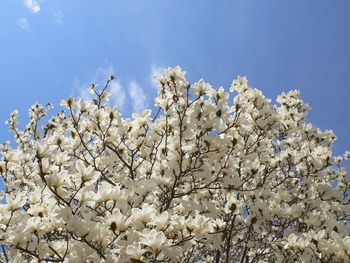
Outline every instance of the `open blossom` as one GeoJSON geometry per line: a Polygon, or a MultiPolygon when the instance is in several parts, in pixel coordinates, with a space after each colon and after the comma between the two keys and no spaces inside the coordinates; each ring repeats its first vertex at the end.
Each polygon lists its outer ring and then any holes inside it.
{"type": "Polygon", "coordinates": [[[158,231],[154,229],[142,235],[143,236],[141,240],[142,243],[150,247],[151,247],[154,252],[159,252],[162,245],[166,242],[167,238],[166,237],[162,231],[158,231]]]}
{"type": "Polygon", "coordinates": [[[346,159],[350,159],[350,151],[346,151],[344,154],[344,158],[346,159]]]}
{"type": "Polygon", "coordinates": [[[156,226],[157,228],[161,230],[168,226],[169,220],[169,215],[168,211],[166,211],[161,214],[161,215],[154,217],[152,221],[148,223],[148,224],[156,226]]]}
{"type": "Polygon", "coordinates": [[[307,121],[308,105],[301,99],[299,90],[285,92],[278,96],[276,105],[260,91],[249,86],[247,78],[238,76],[229,88],[216,88],[202,80],[191,84],[186,78],[186,73],[179,67],[167,69],[162,76],[158,76],[159,90],[155,103],[159,108],[158,113],[147,110],[127,118],[108,104],[108,87],[114,76],[107,80],[106,85],[91,85],[92,99],[69,98],[62,101],[63,110],[46,120],[50,107],[35,103],[29,110],[29,123],[20,131],[17,111],[12,112],[7,123],[14,134],[14,143],[5,142],[0,147],[0,173],[4,187],[0,195],[0,262],[7,262],[185,262],[349,262],[350,233],[349,178],[344,164],[350,157],[348,150],[343,156],[333,156],[332,147],[336,137],[332,131],[322,131],[307,121]]]}
{"type": "Polygon", "coordinates": [[[17,197],[13,199],[9,194],[6,194],[6,206],[9,210],[14,211],[19,209],[24,205],[25,201],[22,196],[17,196],[17,197]]]}
{"type": "Polygon", "coordinates": [[[126,253],[129,255],[132,260],[140,260],[142,257],[142,255],[145,251],[145,249],[142,249],[140,244],[136,244],[138,245],[128,245],[126,249],[126,253]]]}
{"type": "Polygon", "coordinates": [[[287,242],[284,243],[286,243],[285,248],[296,248],[301,250],[305,250],[303,249],[308,246],[310,242],[309,241],[306,237],[306,239],[301,238],[303,237],[298,237],[297,235],[293,234],[291,234],[288,238],[287,242]]]}

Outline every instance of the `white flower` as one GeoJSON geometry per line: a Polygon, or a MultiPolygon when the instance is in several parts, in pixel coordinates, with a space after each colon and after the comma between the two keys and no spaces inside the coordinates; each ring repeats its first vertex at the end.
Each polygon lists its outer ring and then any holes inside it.
{"type": "Polygon", "coordinates": [[[158,251],[159,253],[160,249],[167,239],[163,232],[162,231],[158,231],[154,229],[152,229],[152,230],[143,234],[142,237],[141,242],[146,245],[152,248],[153,251],[157,253],[158,251]]]}
{"type": "Polygon", "coordinates": [[[302,250],[309,245],[309,241],[306,239],[302,239],[304,238],[299,237],[293,233],[294,234],[289,235],[288,238],[287,242],[285,242],[285,248],[289,248],[289,247],[301,249],[302,250]]]}
{"type": "Polygon", "coordinates": [[[132,223],[133,224],[138,228],[140,228],[144,227],[147,223],[151,221],[155,215],[156,211],[154,207],[146,203],[144,203],[141,208],[142,209],[137,208],[133,208],[131,211],[132,215],[127,221],[128,224],[132,223]]]}
{"type": "Polygon", "coordinates": [[[350,151],[346,151],[345,150],[344,157],[346,160],[350,159],[350,151]]]}
{"type": "Polygon", "coordinates": [[[147,224],[152,225],[158,227],[156,228],[161,230],[166,227],[169,221],[169,215],[168,211],[164,211],[160,216],[156,216],[152,221],[147,224]]]}
{"type": "Polygon", "coordinates": [[[136,260],[140,260],[142,256],[142,254],[147,250],[145,250],[141,248],[141,244],[136,244],[138,245],[133,244],[135,245],[128,245],[126,249],[126,253],[130,256],[131,259],[136,260]]]}
{"type": "Polygon", "coordinates": [[[14,199],[8,194],[6,194],[6,206],[12,211],[18,210],[20,208],[24,205],[26,201],[25,200],[22,196],[19,195],[14,198],[14,199]]]}
{"type": "Polygon", "coordinates": [[[78,161],[75,163],[75,167],[77,171],[83,182],[89,181],[95,175],[94,170],[95,169],[91,166],[86,167],[83,161],[78,161]]]}

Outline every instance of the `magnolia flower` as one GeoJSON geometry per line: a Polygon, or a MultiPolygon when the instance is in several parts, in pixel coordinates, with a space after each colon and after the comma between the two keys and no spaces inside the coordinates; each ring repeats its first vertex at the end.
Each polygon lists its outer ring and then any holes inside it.
{"type": "Polygon", "coordinates": [[[290,248],[288,247],[296,248],[302,250],[309,245],[309,241],[308,239],[304,239],[300,237],[299,237],[293,233],[294,234],[289,235],[287,242],[285,242],[285,248],[290,248]]]}
{"type": "Polygon", "coordinates": [[[37,145],[37,156],[40,158],[50,157],[52,148],[48,143],[49,142],[44,141],[37,145]]]}
{"type": "Polygon", "coordinates": [[[32,217],[27,220],[26,225],[23,231],[23,232],[27,232],[32,233],[38,231],[42,229],[44,225],[41,219],[37,217],[32,217]]]}
{"type": "Polygon", "coordinates": [[[311,242],[315,244],[316,244],[324,237],[326,233],[325,230],[321,230],[316,233],[314,232],[316,231],[312,230],[308,232],[305,235],[310,241],[311,242]]]}
{"type": "Polygon", "coordinates": [[[141,209],[135,208],[134,207],[131,211],[132,215],[127,221],[127,224],[131,224],[130,223],[134,224],[137,228],[141,228],[145,226],[147,223],[151,221],[156,212],[155,208],[152,206],[146,203],[144,204],[143,204],[141,209]]]}
{"type": "Polygon", "coordinates": [[[344,156],[344,158],[348,160],[349,158],[350,160],[350,151],[345,151],[344,156]]]}
{"type": "Polygon", "coordinates": [[[142,255],[146,250],[141,248],[141,244],[136,244],[138,245],[128,245],[126,248],[126,254],[128,254],[129,255],[131,259],[136,260],[136,261],[141,260],[142,256],[142,255]]]}
{"type": "Polygon", "coordinates": [[[156,228],[161,230],[165,228],[167,225],[169,221],[169,215],[168,211],[164,211],[160,216],[156,216],[152,221],[147,224],[151,225],[156,226],[156,228]]]}
{"type": "Polygon", "coordinates": [[[26,201],[25,200],[22,196],[19,195],[14,198],[14,199],[8,194],[6,194],[6,206],[12,211],[18,210],[20,208],[24,205],[26,201]]]}
{"type": "Polygon", "coordinates": [[[82,161],[78,161],[75,163],[75,167],[78,173],[81,178],[82,182],[85,182],[90,180],[95,174],[94,168],[92,166],[86,167],[84,163],[82,161]]]}
{"type": "Polygon", "coordinates": [[[167,239],[163,232],[162,231],[158,231],[154,229],[153,228],[150,232],[146,231],[146,233],[142,234],[141,242],[146,245],[150,247],[156,253],[158,253],[163,244],[165,243],[167,239]]]}
{"type": "Polygon", "coordinates": [[[19,158],[19,156],[21,153],[20,151],[16,150],[11,150],[9,151],[4,153],[3,156],[3,160],[6,162],[16,162],[14,163],[18,162],[19,158]]]}

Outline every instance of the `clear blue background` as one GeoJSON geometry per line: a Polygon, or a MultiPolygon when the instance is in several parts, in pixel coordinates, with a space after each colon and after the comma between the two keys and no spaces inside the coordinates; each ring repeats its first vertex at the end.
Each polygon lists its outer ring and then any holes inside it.
{"type": "Polygon", "coordinates": [[[322,129],[333,129],[338,137],[335,150],[338,155],[350,147],[349,131],[350,99],[350,0],[295,0],[291,1],[275,0],[208,1],[202,0],[139,0],[116,1],[86,0],[37,0],[41,10],[35,13],[25,6],[22,0],[0,0],[0,140],[4,141],[10,136],[4,123],[12,109],[17,109],[26,116],[28,107],[36,101],[43,103],[52,102],[57,108],[60,100],[78,92],[79,88],[95,80],[99,69],[113,69],[126,93],[126,100],[123,111],[127,116],[131,111],[131,97],[127,94],[128,83],[135,80],[149,98],[144,104],[151,106],[156,92],[150,80],[151,68],[180,65],[186,70],[191,81],[202,78],[214,85],[227,87],[238,74],[247,76],[251,85],[262,90],[264,94],[274,100],[279,93],[293,89],[300,89],[303,99],[311,105],[310,121],[322,129]]]}

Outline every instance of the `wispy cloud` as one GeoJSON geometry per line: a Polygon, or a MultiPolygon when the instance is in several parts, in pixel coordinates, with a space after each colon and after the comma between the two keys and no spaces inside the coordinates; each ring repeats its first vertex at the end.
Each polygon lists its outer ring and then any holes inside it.
{"type": "Polygon", "coordinates": [[[17,20],[17,22],[18,26],[22,28],[24,30],[28,32],[30,31],[30,27],[29,22],[27,18],[21,18],[17,20]]]}
{"type": "Polygon", "coordinates": [[[41,8],[40,7],[39,3],[35,0],[24,0],[24,6],[26,6],[31,12],[35,13],[39,12],[41,8]]]}
{"type": "Polygon", "coordinates": [[[154,88],[158,90],[159,88],[159,82],[154,78],[157,76],[161,75],[165,72],[166,68],[158,66],[154,65],[156,64],[151,64],[151,72],[150,76],[151,86],[154,88]]]}
{"type": "Polygon", "coordinates": [[[55,10],[51,13],[53,13],[54,19],[57,24],[62,24],[63,22],[64,17],[62,11],[58,10],[55,10]]]}
{"type": "MultiPolygon", "coordinates": [[[[92,95],[89,93],[88,88],[92,83],[97,84],[103,85],[111,75],[114,75],[114,70],[112,65],[107,65],[109,66],[99,68],[94,72],[90,78],[90,83],[82,83],[78,80],[75,81],[75,90],[73,95],[79,98],[87,99],[91,99],[92,95]]],[[[110,83],[108,92],[111,93],[110,100],[111,105],[116,106],[122,111],[125,103],[126,98],[126,94],[125,90],[121,84],[119,80],[115,80],[110,83]]]]}
{"type": "Polygon", "coordinates": [[[129,83],[129,90],[128,88],[130,98],[131,98],[133,110],[135,112],[139,112],[143,110],[144,110],[147,105],[147,97],[142,87],[138,85],[136,81],[133,81],[129,83]]]}
{"type": "Polygon", "coordinates": [[[119,81],[113,81],[110,87],[111,98],[110,96],[110,98],[112,103],[118,106],[118,107],[121,111],[123,109],[126,97],[126,95],[125,91],[119,81]]]}
{"type": "MultiPolygon", "coordinates": [[[[124,85],[122,83],[118,77],[116,74],[117,79],[112,81],[107,91],[111,94],[110,99],[110,105],[118,107],[122,113],[127,105],[131,105],[132,112],[141,112],[148,107],[149,100],[145,91],[142,87],[137,81],[133,80],[124,85]]],[[[111,75],[115,76],[113,65],[109,64],[105,67],[101,67],[96,70],[90,77],[90,82],[81,82],[77,79],[74,84],[75,88],[72,95],[78,98],[89,99],[93,97],[88,90],[89,86],[93,83],[103,85],[106,81],[111,75]]],[[[156,73],[155,69],[161,69],[154,67],[154,73],[156,73]]],[[[97,87],[97,91],[100,87],[97,87]]]]}

